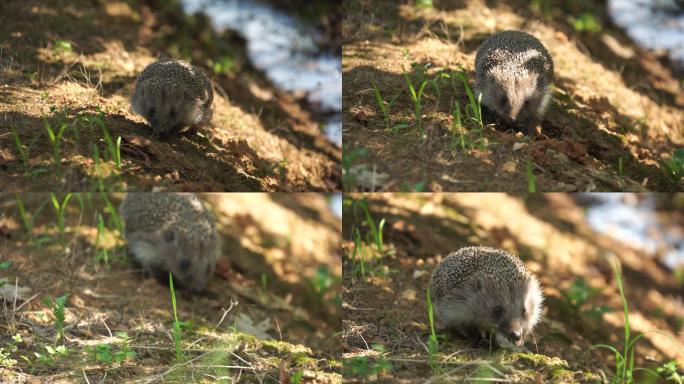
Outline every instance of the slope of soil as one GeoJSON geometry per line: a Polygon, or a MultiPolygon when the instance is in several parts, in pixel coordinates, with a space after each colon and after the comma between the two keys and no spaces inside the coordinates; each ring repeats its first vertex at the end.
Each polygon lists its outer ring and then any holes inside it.
{"type": "Polygon", "coordinates": [[[355,153],[345,164],[345,188],[350,190],[525,191],[534,175],[538,191],[559,191],[682,190],[682,180],[669,177],[663,166],[684,144],[684,98],[679,80],[657,57],[638,48],[610,24],[601,1],[574,2],[544,1],[552,11],[545,13],[533,12],[527,1],[435,1],[434,8],[422,9],[409,2],[385,2],[366,0],[345,1],[343,28],[343,136],[345,155],[355,153]],[[504,29],[525,30],[539,38],[549,50],[555,62],[555,85],[553,100],[542,124],[542,134],[536,138],[524,137],[486,113],[484,130],[478,135],[471,121],[466,121],[465,108],[468,98],[460,79],[453,87],[446,79],[425,87],[421,103],[422,137],[404,75],[409,73],[418,93],[420,80],[437,78],[440,73],[464,72],[472,86],[474,75],[474,58],[479,45],[491,34],[504,29]],[[587,13],[604,26],[599,32],[576,32],[574,20],[587,13]],[[455,102],[459,104],[468,133],[463,150],[453,111],[455,102]],[[387,122],[377,103],[373,83],[377,86],[389,111],[387,122]]]}
{"type": "MultiPolygon", "coordinates": [[[[0,263],[11,262],[0,270],[5,285],[0,290],[4,303],[0,318],[0,376],[3,382],[107,382],[126,383],[161,382],[176,383],[199,382],[283,382],[299,376],[303,382],[341,383],[339,356],[340,292],[340,219],[331,214],[324,196],[315,194],[203,194],[216,216],[224,248],[216,273],[205,292],[196,296],[181,289],[176,290],[177,317],[182,323],[180,345],[184,357],[177,359],[174,344],[174,316],[168,287],[156,279],[144,276],[137,266],[127,263],[120,234],[102,196],[91,194],[72,195],[66,210],[65,247],[60,244],[56,216],[48,194],[35,194],[21,196],[25,209],[35,220],[31,243],[19,214],[18,200],[11,194],[0,195],[0,263]],[[43,300],[67,295],[63,339],[57,340],[56,317],[43,300]],[[103,216],[104,230],[97,230],[98,214],[103,216]],[[135,355],[124,358],[125,345],[135,355]],[[14,290],[15,280],[20,288],[17,294],[14,290]]],[[[109,196],[115,207],[122,196],[109,196]]]]}
{"type": "MultiPolygon", "coordinates": [[[[622,266],[632,337],[641,332],[661,330],[675,338],[650,332],[637,342],[636,365],[653,369],[674,359],[681,365],[684,361],[681,330],[684,310],[681,305],[682,286],[666,268],[654,258],[595,232],[588,227],[583,209],[569,195],[553,194],[534,195],[527,200],[503,194],[464,194],[351,194],[345,204],[343,230],[346,238],[358,228],[362,239],[372,230],[358,202],[365,198],[376,226],[384,218],[384,252],[378,252],[373,241],[345,241],[343,248],[343,339],[344,375],[358,382],[372,380],[395,383],[434,382],[461,382],[466,379],[478,382],[599,382],[615,373],[614,354],[601,349],[590,350],[591,346],[605,342],[622,351],[624,338],[622,305],[611,263],[616,256],[622,266]],[[546,300],[542,319],[523,351],[494,348],[490,350],[488,345],[476,344],[450,333],[440,335],[438,351],[430,362],[428,350],[430,331],[426,293],[432,271],[445,256],[462,246],[481,245],[503,248],[521,257],[529,269],[539,277],[546,300]],[[572,292],[586,293],[586,303],[568,300],[572,292]]],[[[684,219],[680,213],[670,213],[671,219],[680,229],[684,219]]],[[[641,373],[636,382],[653,382],[641,373]]],[[[676,204],[680,210],[684,200],[676,204]]]]}
{"type": "Polygon", "coordinates": [[[244,41],[229,31],[216,34],[203,15],[184,16],[176,2],[141,1],[3,1],[0,17],[1,54],[0,63],[0,172],[5,190],[42,191],[47,184],[54,190],[70,191],[150,189],[208,191],[296,191],[339,190],[341,149],[329,142],[298,97],[280,91],[246,60],[244,41]],[[155,138],[143,118],[130,112],[129,101],[137,75],[158,56],[163,55],[185,58],[202,67],[211,75],[215,87],[214,116],[208,127],[162,139],[155,138]],[[116,167],[114,151],[108,149],[107,134],[115,142],[120,136],[120,166],[116,167]],[[64,127],[57,154],[45,126],[50,126],[55,135],[64,127]],[[16,132],[26,155],[25,162],[11,132],[16,132]]]}

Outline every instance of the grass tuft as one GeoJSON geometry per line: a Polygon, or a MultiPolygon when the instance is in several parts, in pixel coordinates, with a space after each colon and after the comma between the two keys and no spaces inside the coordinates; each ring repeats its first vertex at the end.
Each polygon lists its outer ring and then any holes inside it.
{"type": "Polygon", "coordinates": [[[425,139],[425,133],[422,120],[422,99],[425,88],[429,82],[428,80],[424,80],[419,83],[418,92],[416,89],[412,81],[407,73],[404,73],[403,75],[407,84],[410,98],[414,106],[414,116],[419,129],[420,134],[421,138],[425,139]]]}
{"type": "Polygon", "coordinates": [[[53,314],[55,318],[55,328],[57,332],[58,340],[62,340],[64,336],[65,306],[68,298],[67,294],[53,299],[48,297],[44,301],[45,305],[49,307],[53,314]]]}
{"type": "Polygon", "coordinates": [[[629,384],[634,383],[634,376],[635,372],[644,372],[656,378],[660,378],[659,373],[651,369],[637,366],[635,362],[636,345],[638,341],[648,333],[656,333],[669,337],[673,342],[677,342],[668,333],[658,330],[654,330],[641,333],[635,336],[632,336],[629,315],[629,306],[624,291],[621,266],[616,258],[612,265],[623,308],[624,330],[624,343],[621,351],[615,346],[604,344],[597,344],[592,346],[589,350],[604,348],[614,353],[616,365],[616,370],[611,380],[612,383],[625,383],[629,384]]]}
{"type": "Polygon", "coordinates": [[[65,234],[66,230],[65,223],[66,208],[72,196],[71,193],[66,194],[64,198],[61,203],[55,194],[51,192],[50,195],[52,204],[55,211],[57,215],[57,226],[59,233],[59,240],[61,245],[65,248],[66,246],[65,234]]]}
{"type": "Polygon", "coordinates": [[[368,206],[366,199],[357,201],[357,205],[361,207],[365,215],[367,225],[369,226],[371,235],[374,240],[377,249],[381,254],[384,253],[383,232],[385,221],[384,217],[376,226],[375,221],[371,215],[368,206]]]}
{"type": "Polygon", "coordinates": [[[386,128],[389,129],[390,111],[390,106],[386,104],[376,83],[373,80],[372,83],[373,89],[376,102],[381,111],[382,112],[386,128]]]}
{"type": "Polygon", "coordinates": [[[175,349],[175,356],[177,361],[181,361],[185,358],[181,347],[182,336],[181,331],[181,323],[178,318],[175,291],[173,281],[173,277],[171,273],[169,273],[169,284],[170,294],[173,312],[174,317],[173,330],[173,337],[175,349]]]}
{"type": "Polygon", "coordinates": [[[448,72],[440,74],[440,76],[450,81],[454,94],[459,94],[457,83],[460,81],[464,88],[468,98],[468,102],[462,111],[459,101],[455,99],[452,111],[453,120],[452,127],[458,134],[457,145],[463,152],[475,149],[485,149],[487,145],[484,135],[484,125],[482,117],[481,100],[481,94],[476,98],[472,89],[469,85],[465,73],[461,72],[448,72]]]}
{"type": "Polygon", "coordinates": [[[430,325],[430,329],[431,333],[428,342],[429,364],[433,371],[433,372],[437,370],[437,362],[436,355],[439,349],[439,345],[436,333],[435,334],[434,322],[433,307],[431,297],[430,287],[428,285],[426,292],[426,297],[428,308],[428,316],[430,325]]]}
{"type": "Polygon", "coordinates": [[[12,127],[11,130],[12,137],[18,154],[22,161],[23,168],[25,174],[29,174],[29,161],[28,163],[29,155],[29,149],[23,145],[21,141],[19,136],[14,127],[12,127]]]}
{"type": "Polygon", "coordinates": [[[50,145],[51,145],[52,151],[53,159],[55,163],[58,175],[61,175],[61,162],[62,158],[61,153],[61,141],[63,137],[64,131],[68,128],[68,124],[64,123],[60,124],[58,129],[55,131],[47,120],[47,118],[43,118],[44,126],[47,132],[50,145]]]}

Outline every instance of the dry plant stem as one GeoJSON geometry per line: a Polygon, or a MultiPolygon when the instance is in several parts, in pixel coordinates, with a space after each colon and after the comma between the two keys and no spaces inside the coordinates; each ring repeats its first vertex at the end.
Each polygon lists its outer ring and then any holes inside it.
{"type": "Polygon", "coordinates": [[[238,305],[238,301],[234,301],[231,299],[229,308],[227,309],[222,309],[223,314],[222,315],[219,321],[215,327],[213,328],[212,332],[214,332],[218,329],[232,309],[238,305]]]}

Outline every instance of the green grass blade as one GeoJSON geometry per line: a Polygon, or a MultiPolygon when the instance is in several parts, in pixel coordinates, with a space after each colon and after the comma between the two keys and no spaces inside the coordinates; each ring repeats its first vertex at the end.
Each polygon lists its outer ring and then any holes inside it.
{"type": "Polygon", "coordinates": [[[427,301],[428,307],[428,314],[430,325],[431,333],[432,337],[436,335],[434,327],[434,322],[433,307],[432,303],[431,296],[430,286],[428,286],[426,292],[427,301]]]}
{"type": "Polygon", "coordinates": [[[24,149],[19,136],[14,127],[12,127],[11,132],[14,143],[18,153],[22,161],[23,166],[25,175],[28,172],[28,148],[24,149]]]}
{"type": "Polygon", "coordinates": [[[385,218],[382,218],[378,226],[378,236],[377,240],[379,245],[379,249],[382,250],[384,249],[383,234],[384,227],[385,223],[385,218]]]}
{"type": "Polygon", "coordinates": [[[537,187],[536,183],[537,179],[533,172],[532,162],[528,161],[526,165],[526,173],[528,180],[528,192],[531,193],[536,193],[537,191],[537,187]]]}
{"type": "Polygon", "coordinates": [[[374,221],[369,211],[366,200],[364,200],[362,206],[365,216],[367,222],[370,228],[371,234],[375,240],[378,251],[383,252],[382,242],[379,239],[378,230],[374,221]]]}
{"type": "Polygon", "coordinates": [[[169,271],[169,286],[172,306],[174,319],[173,330],[173,335],[175,347],[175,351],[176,359],[180,361],[183,359],[183,354],[181,346],[181,326],[177,314],[177,307],[176,302],[175,291],[173,283],[173,276],[169,271]]]}
{"type": "Polygon", "coordinates": [[[383,115],[386,127],[387,128],[389,128],[389,112],[388,108],[385,104],[384,100],[379,89],[376,84],[375,81],[372,81],[372,84],[376,102],[381,111],[383,115]]]}

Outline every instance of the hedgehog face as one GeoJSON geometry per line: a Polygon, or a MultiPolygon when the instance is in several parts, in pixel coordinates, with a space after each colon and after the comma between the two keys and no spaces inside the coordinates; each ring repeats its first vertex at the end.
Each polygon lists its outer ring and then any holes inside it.
{"type": "Polygon", "coordinates": [[[502,84],[493,77],[489,76],[485,78],[484,84],[480,87],[481,91],[482,104],[497,115],[503,117],[510,115],[510,104],[508,95],[502,84]]]}
{"type": "Polygon", "coordinates": [[[182,89],[174,88],[166,88],[148,80],[145,84],[141,84],[136,90],[136,94],[133,99],[134,111],[142,115],[151,125],[155,134],[161,136],[180,129],[193,123],[194,118],[197,114],[197,105],[182,89]]]}
{"type": "Polygon", "coordinates": [[[184,235],[172,229],[167,229],[162,234],[161,247],[166,252],[165,257],[168,269],[179,282],[185,287],[191,289],[196,292],[201,292],[206,288],[208,281],[213,274],[217,257],[213,253],[218,251],[217,247],[213,246],[213,240],[207,242],[203,241],[186,239],[184,235]]]}
{"type": "Polygon", "coordinates": [[[125,222],[125,236],[128,248],[136,261],[162,281],[166,281],[170,271],[179,285],[197,292],[204,290],[214,271],[220,252],[220,238],[215,229],[215,220],[211,212],[207,210],[199,198],[192,194],[165,194],[129,193],[121,204],[120,212],[125,222]]]}
{"type": "Polygon", "coordinates": [[[495,67],[485,79],[482,89],[482,104],[510,124],[527,126],[541,115],[545,106],[545,89],[538,89],[538,75],[533,72],[525,72],[513,77],[504,67],[495,67]]]}
{"type": "Polygon", "coordinates": [[[530,276],[522,280],[503,282],[503,287],[501,281],[492,276],[478,276],[471,281],[470,286],[471,292],[469,307],[478,309],[474,315],[482,325],[485,331],[494,331],[518,346],[522,346],[526,337],[532,330],[539,320],[541,306],[543,298],[538,283],[534,277],[530,276]]]}

